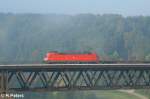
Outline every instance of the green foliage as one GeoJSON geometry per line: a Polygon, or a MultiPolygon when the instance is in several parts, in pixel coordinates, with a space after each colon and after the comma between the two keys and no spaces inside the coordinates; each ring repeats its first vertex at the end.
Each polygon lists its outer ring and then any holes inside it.
{"type": "Polygon", "coordinates": [[[136,90],[136,92],[141,94],[147,97],[149,98],[147,99],[150,99],[150,90],[148,89],[138,89],[140,90],[136,90]]]}
{"type": "Polygon", "coordinates": [[[72,16],[66,15],[49,14],[45,15],[37,14],[8,14],[0,13],[0,63],[5,61],[10,62],[41,62],[46,52],[51,51],[58,51],[62,52],[71,51],[71,52],[76,51],[80,52],[89,51],[94,51],[98,53],[102,59],[104,56],[111,57],[108,59],[116,60],[120,59],[127,60],[145,60],[149,59],[146,53],[150,53],[150,45],[149,47],[150,39],[150,17],[138,16],[140,17],[127,17],[125,18],[119,15],[103,15],[81,14],[72,16]]]}
{"type": "Polygon", "coordinates": [[[146,61],[150,61],[150,54],[148,54],[145,58],[146,61]]]}
{"type": "Polygon", "coordinates": [[[112,57],[113,60],[120,60],[120,56],[118,52],[116,51],[114,51],[111,57],[112,57]]]}
{"type": "Polygon", "coordinates": [[[128,98],[133,99],[139,99],[138,97],[133,95],[117,91],[112,91],[106,90],[108,91],[104,90],[106,91],[69,91],[61,92],[57,92],[43,93],[45,92],[37,93],[25,93],[25,99],[32,99],[34,98],[39,99],[130,99],[128,98]]]}

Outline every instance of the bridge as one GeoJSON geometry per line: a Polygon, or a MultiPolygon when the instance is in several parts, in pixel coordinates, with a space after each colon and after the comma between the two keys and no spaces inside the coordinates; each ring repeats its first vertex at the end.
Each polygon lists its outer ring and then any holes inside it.
{"type": "Polygon", "coordinates": [[[4,92],[25,91],[58,91],[77,90],[100,90],[111,89],[115,89],[146,88],[150,88],[150,65],[149,63],[143,64],[145,63],[141,64],[27,64],[7,65],[0,65],[0,92],[4,92]]]}

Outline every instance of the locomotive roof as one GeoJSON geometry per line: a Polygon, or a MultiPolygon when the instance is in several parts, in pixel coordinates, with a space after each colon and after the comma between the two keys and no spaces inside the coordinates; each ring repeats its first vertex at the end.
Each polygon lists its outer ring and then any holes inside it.
{"type": "Polygon", "coordinates": [[[56,51],[50,51],[50,53],[53,52],[53,53],[66,54],[91,54],[92,52],[83,51],[85,52],[83,52],[71,51],[60,52],[56,51]]]}

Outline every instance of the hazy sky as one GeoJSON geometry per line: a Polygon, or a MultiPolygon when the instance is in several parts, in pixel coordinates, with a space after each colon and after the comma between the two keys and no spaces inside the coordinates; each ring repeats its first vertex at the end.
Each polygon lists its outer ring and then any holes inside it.
{"type": "Polygon", "coordinates": [[[150,15],[150,0],[0,0],[0,12],[6,12],[21,13],[51,13],[66,14],[70,14],[87,13],[102,14],[106,13],[110,13],[121,14],[126,16],[145,15],[150,15]]]}

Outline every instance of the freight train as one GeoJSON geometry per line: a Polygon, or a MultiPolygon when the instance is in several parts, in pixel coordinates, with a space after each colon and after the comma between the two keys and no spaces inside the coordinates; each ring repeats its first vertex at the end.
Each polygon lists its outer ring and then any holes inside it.
{"type": "Polygon", "coordinates": [[[48,52],[44,58],[44,62],[49,63],[99,63],[100,59],[99,55],[98,54],[94,52],[82,53],[67,53],[53,52],[48,52]]]}

